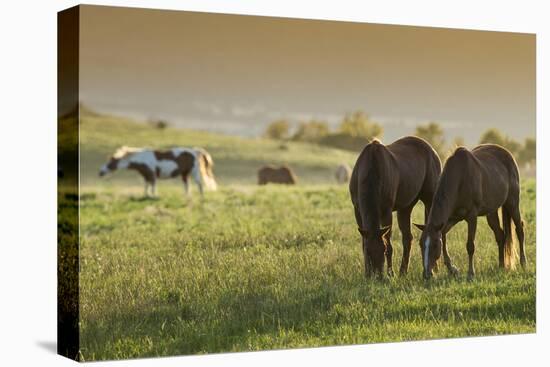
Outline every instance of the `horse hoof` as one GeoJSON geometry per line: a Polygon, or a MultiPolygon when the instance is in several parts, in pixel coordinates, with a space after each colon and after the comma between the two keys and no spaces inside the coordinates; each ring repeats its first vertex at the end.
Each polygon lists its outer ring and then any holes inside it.
{"type": "Polygon", "coordinates": [[[469,281],[473,281],[474,279],[474,275],[473,273],[469,273],[467,277],[468,282],[469,281]]]}
{"type": "Polygon", "coordinates": [[[392,271],[391,269],[387,271],[388,278],[389,277],[394,277],[394,274],[393,269],[392,271]]]}
{"type": "Polygon", "coordinates": [[[521,258],[520,261],[520,262],[522,269],[524,269],[525,271],[526,267],[526,260],[525,258],[521,258]]]}
{"type": "Polygon", "coordinates": [[[454,266],[451,266],[449,269],[449,274],[454,277],[458,277],[459,275],[459,269],[454,266]]]}

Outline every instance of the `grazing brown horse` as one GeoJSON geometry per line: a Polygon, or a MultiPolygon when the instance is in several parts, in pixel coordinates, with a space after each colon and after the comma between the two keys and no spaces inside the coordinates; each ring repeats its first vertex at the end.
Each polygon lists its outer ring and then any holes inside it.
{"type": "Polygon", "coordinates": [[[270,166],[265,166],[259,169],[258,174],[258,185],[264,185],[269,183],[288,184],[296,184],[297,180],[296,177],[290,168],[286,166],[276,167],[269,165],[270,166]]]}
{"type": "Polygon", "coordinates": [[[431,204],[441,170],[441,162],[436,152],[427,142],[417,137],[410,136],[402,138],[387,146],[375,140],[366,146],[359,156],[353,170],[349,187],[357,224],[362,237],[362,244],[364,259],[365,273],[368,277],[373,271],[382,276],[384,257],[386,257],[388,275],[393,275],[392,264],[392,250],[391,237],[392,212],[397,211],[398,224],[402,234],[403,255],[400,272],[403,276],[408,270],[412,237],[410,222],[411,213],[418,200],[424,202],[426,218],[431,204]]]}
{"type": "Polygon", "coordinates": [[[511,153],[498,145],[483,144],[470,151],[462,147],[458,147],[446,163],[438,184],[426,225],[416,225],[423,231],[420,241],[423,257],[424,278],[429,279],[432,275],[433,265],[440,256],[443,248],[444,261],[450,273],[457,274],[457,270],[452,264],[446,247],[445,234],[457,223],[465,219],[468,225],[467,251],[469,258],[468,278],[472,279],[474,275],[473,257],[475,249],[475,236],[478,216],[486,216],[488,223],[494,234],[499,250],[499,266],[505,268],[513,267],[514,255],[511,223],[514,222],[520,246],[520,264],[525,267],[524,238],[523,224],[519,210],[520,196],[520,187],[518,167],[511,153]],[[498,208],[502,208],[503,224],[504,229],[501,228],[498,213],[498,208]]]}

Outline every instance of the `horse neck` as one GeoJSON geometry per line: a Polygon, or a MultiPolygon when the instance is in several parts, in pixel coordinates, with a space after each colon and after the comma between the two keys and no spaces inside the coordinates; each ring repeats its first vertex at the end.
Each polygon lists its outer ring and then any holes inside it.
{"type": "Polygon", "coordinates": [[[380,194],[381,190],[380,185],[380,180],[374,185],[369,185],[367,189],[367,195],[366,200],[362,200],[365,204],[365,208],[366,218],[364,218],[364,226],[367,231],[377,230],[381,227],[380,222],[381,211],[380,194]]]}
{"type": "Polygon", "coordinates": [[[458,197],[461,178],[463,176],[460,171],[460,167],[454,167],[451,162],[444,170],[439,181],[429,215],[428,223],[436,227],[447,223],[452,213],[458,197]]]}
{"type": "Polygon", "coordinates": [[[377,230],[380,228],[381,204],[381,199],[385,184],[384,156],[383,147],[381,146],[377,146],[372,148],[367,161],[368,172],[367,173],[365,182],[359,188],[360,204],[365,207],[360,211],[366,214],[366,218],[363,216],[363,225],[367,231],[377,230]]]}
{"type": "Polygon", "coordinates": [[[117,165],[117,169],[129,169],[130,164],[130,160],[132,157],[132,155],[130,155],[120,159],[117,165]]]}

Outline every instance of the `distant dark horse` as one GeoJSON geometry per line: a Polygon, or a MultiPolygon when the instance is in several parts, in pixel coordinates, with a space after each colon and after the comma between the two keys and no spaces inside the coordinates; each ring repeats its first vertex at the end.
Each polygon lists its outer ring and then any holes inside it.
{"type": "Polygon", "coordinates": [[[520,264],[525,267],[524,238],[523,224],[519,210],[520,194],[519,174],[516,162],[510,152],[497,145],[483,144],[470,151],[462,147],[456,149],[452,156],[447,160],[438,184],[432,207],[425,226],[417,225],[423,231],[420,241],[423,257],[424,278],[429,279],[432,275],[433,264],[440,257],[442,248],[445,263],[451,273],[456,273],[446,248],[445,235],[457,222],[464,220],[468,223],[467,251],[469,256],[469,265],[468,278],[472,279],[474,275],[473,257],[475,248],[474,243],[478,216],[486,216],[488,223],[494,234],[499,250],[499,267],[512,268],[514,259],[511,223],[513,219],[520,246],[520,264]],[[502,206],[503,225],[504,229],[501,229],[498,210],[502,206]]]}
{"type": "Polygon", "coordinates": [[[392,275],[392,250],[391,239],[392,212],[397,211],[398,223],[402,234],[403,256],[400,271],[402,275],[407,274],[412,238],[410,222],[411,213],[418,200],[423,201],[425,208],[425,216],[427,216],[441,171],[441,164],[436,152],[429,144],[420,138],[410,136],[402,138],[387,146],[376,140],[366,146],[359,156],[353,170],[349,187],[358,229],[362,236],[362,244],[364,259],[365,273],[368,277],[373,271],[382,274],[385,255],[388,274],[392,275]]]}
{"type": "Polygon", "coordinates": [[[278,167],[267,165],[269,166],[264,166],[258,170],[258,185],[265,185],[269,183],[286,184],[293,185],[297,183],[297,179],[295,174],[293,172],[289,167],[285,165],[278,167]]]}

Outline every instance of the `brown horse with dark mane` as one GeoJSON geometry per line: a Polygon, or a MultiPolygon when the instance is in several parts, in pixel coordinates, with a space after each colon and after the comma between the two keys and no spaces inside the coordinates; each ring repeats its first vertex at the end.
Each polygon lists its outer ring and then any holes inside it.
{"type": "Polygon", "coordinates": [[[269,165],[263,167],[258,170],[258,185],[265,185],[271,183],[284,184],[293,185],[297,183],[297,179],[295,174],[289,167],[285,165],[278,167],[269,165]]]}
{"type": "Polygon", "coordinates": [[[392,264],[392,255],[393,251],[391,240],[392,212],[397,211],[398,224],[402,234],[403,255],[400,271],[403,276],[408,270],[412,237],[410,222],[411,213],[418,200],[424,202],[426,218],[431,204],[441,170],[441,162],[436,152],[427,142],[417,137],[410,136],[402,138],[387,146],[375,140],[366,146],[359,156],[353,170],[349,187],[358,229],[362,237],[362,246],[364,258],[365,274],[369,276],[374,272],[381,276],[385,260],[387,261],[387,270],[389,275],[393,275],[392,264]]]}
{"type": "Polygon", "coordinates": [[[474,275],[473,257],[475,249],[475,236],[478,216],[486,216],[489,225],[494,233],[499,251],[499,266],[508,269],[514,266],[514,252],[511,225],[514,221],[520,246],[520,260],[523,267],[526,263],[524,248],[524,230],[519,208],[520,200],[520,184],[518,167],[511,153],[498,145],[483,144],[470,151],[462,147],[457,148],[447,161],[438,184],[426,225],[416,225],[423,231],[420,241],[423,257],[424,278],[430,279],[434,264],[441,255],[442,249],[445,264],[451,274],[458,274],[457,270],[452,264],[446,247],[445,234],[457,223],[465,219],[468,225],[467,251],[469,258],[468,278],[472,279],[474,275]],[[502,208],[502,230],[498,214],[498,208],[502,208]]]}

